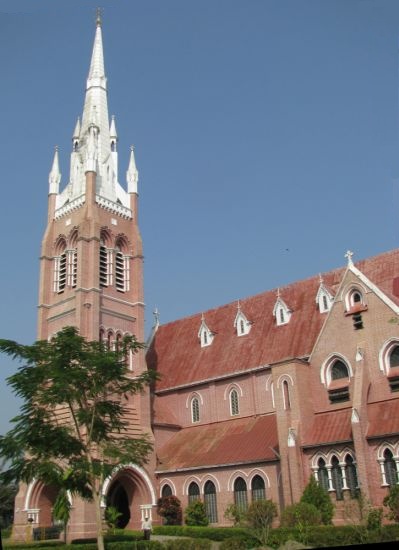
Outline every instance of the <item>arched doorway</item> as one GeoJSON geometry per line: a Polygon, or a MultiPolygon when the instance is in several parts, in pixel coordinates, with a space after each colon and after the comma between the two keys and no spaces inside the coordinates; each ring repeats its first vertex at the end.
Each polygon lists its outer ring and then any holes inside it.
{"type": "Polygon", "coordinates": [[[111,485],[108,495],[107,500],[107,506],[111,506],[116,508],[121,515],[117,521],[117,528],[125,528],[129,523],[131,515],[130,514],[130,510],[128,494],[122,484],[118,480],[111,485]]]}
{"type": "Polygon", "coordinates": [[[118,523],[118,528],[140,529],[142,520],[144,516],[144,507],[149,509],[151,514],[152,506],[155,506],[156,500],[155,493],[148,475],[144,469],[134,465],[130,465],[116,470],[113,476],[106,480],[103,487],[103,497],[106,505],[115,507],[121,514],[118,523]]]}

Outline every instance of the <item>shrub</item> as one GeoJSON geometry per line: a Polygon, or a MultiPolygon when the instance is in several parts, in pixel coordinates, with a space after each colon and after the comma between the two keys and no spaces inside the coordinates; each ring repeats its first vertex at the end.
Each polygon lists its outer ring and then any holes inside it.
{"type": "Polygon", "coordinates": [[[381,528],[383,512],[383,508],[374,508],[370,509],[367,515],[367,530],[380,530],[381,528]]]}
{"type": "Polygon", "coordinates": [[[240,525],[244,522],[245,516],[245,512],[241,511],[243,510],[235,504],[231,504],[225,509],[224,516],[226,520],[232,521],[234,526],[236,526],[240,525]]]}
{"type": "Polygon", "coordinates": [[[332,518],[334,514],[334,507],[330,497],[328,493],[322,486],[318,484],[314,477],[315,476],[311,476],[309,482],[305,488],[300,501],[310,504],[314,506],[320,511],[321,515],[321,519],[322,523],[328,525],[332,523],[332,518]]]}
{"type": "Polygon", "coordinates": [[[296,527],[299,525],[317,525],[321,524],[321,512],[312,504],[305,502],[299,502],[285,508],[281,515],[280,523],[282,527],[296,527]]]}
{"type": "Polygon", "coordinates": [[[207,517],[204,503],[200,500],[196,500],[188,505],[185,511],[185,523],[190,526],[207,526],[209,522],[207,517]]]}
{"type": "Polygon", "coordinates": [[[211,546],[211,541],[204,539],[191,539],[183,538],[181,539],[177,539],[168,541],[164,543],[164,547],[167,550],[210,550],[211,546]]]}
{"type": "Polygon", "coordinates": [[[390,491],[388,495],[384,498],[383,502],[384,506],[388,507],[390,511],[388,517],[396,522],[399,522],[399,485],[394,485],[396,486],[390,487],[390,491]]]}
{"type": "Polygon", "coordinates": [[[157,505],[159,515],[165,519],[165,525],[181,525],[182,521],[182,512],[181,503],[179,499],[173,495],[168,496],[159,498],[157,505]]]}
{"type": "Polygon", "coordinates": [[[277,508],[274,502],[270,500],[260,500],[252,502],[249,507],[246,516],[246,520],[254,535],[264,546],[268,540],[269,534],[273,520],[277,515],[277,508]]]}
{"type": "Polygon", "coordinates": [[[245,539],[244,539],[240,537],[232,537],[234,538],[227,539],[220,544],[219,550],[246,550],[247,547],[245,539]]]}

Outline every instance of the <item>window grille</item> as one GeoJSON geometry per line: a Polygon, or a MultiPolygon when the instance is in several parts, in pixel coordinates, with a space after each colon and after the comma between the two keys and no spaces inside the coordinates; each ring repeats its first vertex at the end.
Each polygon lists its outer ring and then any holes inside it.
{"type": "Polygon", "coordinates": [[[247,488],[245,480],[240,477],[235,480],[234,485],[234,500],[235,504],[239,510],[239,511],[244,512],[247,510],[248,505],[247,492],[247,488]]]}
{"type": "Polygon", "coordinates": [[[209,523],[218,523],[217,507],[216,490],[214,483],[210,481],[206,481],[204,489],[204,500],[205,508],[209,523]]]}
{"type": "Polygon", "coordinates": [[[115,282],[117,290],[120,291],[124,292],[125,290],[125,274],[124,259],[123,255],[119,250],[116,254],[115,259],[115,282]]]}
{"type": "Polygon", "coordinates": [[[100,287],[107,287],[109,284],[109,255],[107,250],[105,246],[101,245],[100,248],[100,287]]]}
{"type": "Polygon", "coordinates": [[[198,484],[194,482],[193,482],[189,484],[188,495],[188,500],[189,504],[196,501],[200,499],[200,492],[198,484]]]}
{"type": "Polygon", "coordinates": [[[329,489],[328,473],[325,462],[321,457],[318,462],[318,479],[319,485],[325,489],[327,492],[329,489]]]}
{"type": "Polygon", "coordinates": [[[237,390],[233,389],[230,393],[230,402],[231,414],[232,416],[240,414],[239,413],[239,401],[238,394],[237,390]]]}
{"type": "Polygon", "coordinates": [[[264,480],[258,475],[257,475],[253,478],[252,483],[252,501],[262,500],[266,500],[265,485],[264,480]]]}
{"type": "Polygon", "coordinates": [[[343,500],[343,493],[342,489],[343,485],[341,468],[338,460],[334,455],[331,462],[332,466],[331,471],[332,481],[333,487],[336,492],[336,496],[337,500],[343,500]]]}
{"type": "Polygon", "coordinates": [[[192,422],[199,422],[200,420],[200,416],[199,401],[196,397],[192,399],[191,407],[192,409],[192,422]]]}

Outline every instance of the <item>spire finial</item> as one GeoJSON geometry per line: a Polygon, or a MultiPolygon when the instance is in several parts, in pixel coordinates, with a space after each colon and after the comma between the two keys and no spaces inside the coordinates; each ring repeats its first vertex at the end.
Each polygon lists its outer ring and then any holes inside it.
{"type": "Polygon", "coordinates": [[[155,326],[159,326],[160,322],[160,316],[159,311],[157,307],[155,307],[155,310],[153,312],[155,324],[155,326]]]}
{"type": "Polygon", "coordinates": [[[322,284],[323,282],[323,278],[321,273],[319,273],[319,283],[322,284]]]}
{"type": "Polygon", "coordinates": [[[280,289],[278,286],[277,291],[277,298],[280,298],[280,289]]]}
{"type": "Polygon", "coordinates": [[[237,310],[240,311],[241,309],[240,301],[238,298],[237,303],[237,310]]]}
{"type": "Polygon", "coordinates": [[[354,254],[352,251],[348,250],[347,251],[344,257],[346,257],[348,262],[348,266],[349,266],[353,265],[353,261],[352,258],[354,254]]]}
{"type": "Polygon", "coordinates": [[[96,13],[96,25],[97,27],[102,25],[102,17],[101,19],[102,13],[102,8],[98,7],[97,6],[96,13]]]}

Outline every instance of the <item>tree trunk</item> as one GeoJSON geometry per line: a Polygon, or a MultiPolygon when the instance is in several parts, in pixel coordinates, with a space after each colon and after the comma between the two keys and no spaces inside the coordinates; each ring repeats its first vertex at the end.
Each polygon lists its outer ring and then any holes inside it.
{"type": "Polygon", "coordinates": [[[96,519],[97,537],[97,544],[98,550],[105,550],[104,543],[103,531],[102,526],[101,501],[101,495],[94,491],[93,492],[93,501],[95,508],[96,519]]]}

